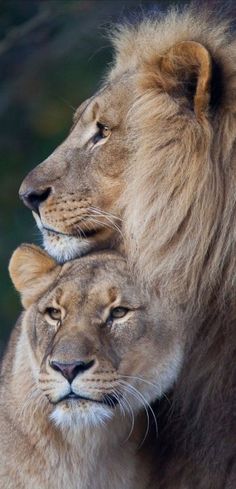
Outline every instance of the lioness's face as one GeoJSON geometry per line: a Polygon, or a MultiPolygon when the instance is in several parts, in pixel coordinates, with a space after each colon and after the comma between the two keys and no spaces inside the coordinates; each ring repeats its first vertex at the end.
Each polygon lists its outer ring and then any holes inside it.
{"type": "Polygon", "coordinates": [[[31,368],[37,388],[41,391],[47,400],[52,419],[59,424],[70,424],[77,418],[100,420],[113,415],[120,409],[127,412],[140,410],[145,405],[159,397],[168,389],[175,379],[180,366],[182,348],[179,328],[167,324],[159,315],[157,300],[148,305],[143,295],[132,283],[124,259],[118,255],[106,252],[94,254],[59,266],[41,250],[33,246],[23,245],[14,253],[10,266],[10,273],[17,288],[21,291],[26,309],[23,325],[29,348],[28,353],[31,360],[31,368]]]}
{"type": "Polygon", "coordinates": [[[54,153],[28,175],[21,186],[20,194],[24,201],[32,210],[38,226],[42,233],[46,250],[60,261],[64,261],[82,255],[95,248],[98,249],[112,246],[119,237],[119,231],[121,223],[119,208],[117,204],[124,183],[123,178],[123,172],[127,165],[128,153],[126,118],[128,107],[126,102],[128,94],[131,90],[130,82],[127,76],[115,83],[108,85],[93,97],[82,104],[74,115],[74,124],[68,137],[54,152],[54,153]]]}

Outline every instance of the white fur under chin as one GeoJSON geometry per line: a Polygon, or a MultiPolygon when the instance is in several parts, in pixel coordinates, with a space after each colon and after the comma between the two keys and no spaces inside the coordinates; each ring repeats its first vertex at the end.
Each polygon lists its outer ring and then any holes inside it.
{"type": "Polygon", "coordinates": [[[63,263],[69,260],[80,257],[87,253],[91,247],[89,243],[84,239],[68,236],[60,236],[60,239],[57,241],[50,236],[45,232],[43,230],[43,239],[44,249],[54,258],[59,262],[63,263]]]}
{"type": "Polygon", "coordinates": [[[45,230],[41,221],[40,217],[33,211],[33,216],[36,222],[38,228],[43,236],[43,244],[44,248],[48,253],[51,256],[56,259],[59,263],[63,263],[70,260],[80,257],[88,253],[91,247],[90,243],[86,239],[82,239],[78,237],[54,234],[45,230]]]}
{"type": "Polygon", "coordinates": [[[103,425],[112,418],[113,414],[112,409],[108,407],[101,405],[97,405],[95,404],[88,409],[72,408],[66,409],[62,406],[56,406],[51,415],[50,416],[51,421],[60,429],[74,429],[78,430],[83,429],[87,427],[91,428],[103,425]]]}

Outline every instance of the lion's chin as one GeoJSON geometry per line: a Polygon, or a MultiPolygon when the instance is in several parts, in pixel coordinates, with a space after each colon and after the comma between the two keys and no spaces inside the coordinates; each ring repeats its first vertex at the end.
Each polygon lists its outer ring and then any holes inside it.
{"type": "Polygon", "coordinates": [[[103,405],[95,404],[85,401],[81,401],[78,403],[72,403],[64,402],[56,406],[50,416],[51,421],[60,429],[70,429],[74,430],[83,429],[87,427],[94,427],[99,425],[103,425],[112,418],[113,414],[113,410],[108,407],[103,405]]]}
{"type": "Polygon", "coordinates": [[[92,250],[92,246],[90,242],[85,239],[69,236],[63,235],[59,236],[52,233],[48,233],[47,231],[43,231],[43,245],[45,250],[54,258],[60,263],[80,257],[86,254],[92,250]]]}

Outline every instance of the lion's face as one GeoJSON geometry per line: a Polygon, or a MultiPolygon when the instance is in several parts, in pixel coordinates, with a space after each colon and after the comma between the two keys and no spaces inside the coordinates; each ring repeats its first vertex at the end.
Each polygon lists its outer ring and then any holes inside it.
{"type": "Polygon", "coordinates": [[[27,338],[28,348],[24,342],[24,347],[30,358],[30,367],[37,387],[48,400],[51,418],[60,425],[71,423],[78,417],[87,420],[105,419],[115,414],[118,409],[137,412],[146,404],[161,396],[170,386],[176,378],[181,362],[182,343],[180,329],[172,325],[167,325],[161,317],[157,302],[148,304],[139,290],[130,280],[125,260],[118,255],[111,253],[94,254],[59,266],[39,248],[24,244],[14,254],[10,264],[10,272],[17,289],[21,291],[26,311],[23,323],[23,331],[27,338]]]}
{"type": "Polygon", "coordinates": [[[109,84],[94,96],[79,107],[74,117],[74,125],[68,137],[54,152],[51,156],[28,175],[22,185],[20,192],[26,203],[34,212],[37,224],[43,235],[45,248],[53,256],[62,261],[84,254],[93,249],[105,248],[109,242],[109,246],[119,237],[121,220],[120,211],[117,204],[124,183],[123,174],[127,164],[129,153],[126,134],[127,130],[125,121],[128,107],[126,102],[130,88],[129,80],[125,77],[113,85],[109,84]]]}

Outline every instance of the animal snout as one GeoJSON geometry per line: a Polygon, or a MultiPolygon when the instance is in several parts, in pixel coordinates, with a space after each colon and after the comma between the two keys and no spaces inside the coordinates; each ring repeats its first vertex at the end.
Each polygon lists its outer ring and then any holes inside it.
{"type": "Polygon", "coordinates": [[[69,363],[60,362],[55,360],[50,361],[50,365],[55,371],[60,372],[63,376],[63,377],[67,379],[69,383],[72,383],[75,378],[79,375],[90,369],[94,364],[94,360],[86,361],[80,361],[80,360],[69,363]]]}
{"type": "Polygon", "coordinates": [[[31,188],[27,189],[27,191],[21,192],[20,190],[19,195],[20,197],[23,201],[26,206],[31,210],[39,214],[39,210],[40,204],[47,200],[52,191],[52,187],[46,187],[48,188],[38,189],[38,190],[31,188]]]}

